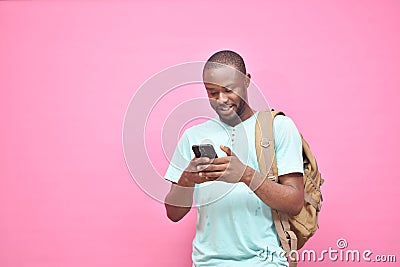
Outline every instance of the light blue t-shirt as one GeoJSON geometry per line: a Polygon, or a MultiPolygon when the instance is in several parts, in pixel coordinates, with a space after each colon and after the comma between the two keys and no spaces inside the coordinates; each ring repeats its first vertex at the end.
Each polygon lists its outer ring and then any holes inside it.
{"type": "MultiPolygon", "coordinates": [[[[242,183],[231,184],[219,181],[211,181],[196,186],[194,193],[198,215],[192,255],[193,266],[199,267],[206,266],[242,267],[288,266],[284,253],[279,244],[279,240],[274,226],[270,207],[265,204],[248,186],[242,183]]],[[[244,164],[259,171],[255,147],[255,125],[258,112],[248,119],[233,127],[221,122],[218,117],[186,130],[179,141],[170,165],[164,178],[173,182],[178,181],[183,171],[194,156],[191,146],[196,144],[207,143],[213,144],[218,156],[223,157],[227,155],[219,148],[220,144],[230,147],[233,151],[244,164]]],[[[274,129],[275,149],[277,161],[278,175],[298,172],[303,174],[302,146],[300,134],[292,120],[285,116],[277,116],[274,120],[274,129]]]]}

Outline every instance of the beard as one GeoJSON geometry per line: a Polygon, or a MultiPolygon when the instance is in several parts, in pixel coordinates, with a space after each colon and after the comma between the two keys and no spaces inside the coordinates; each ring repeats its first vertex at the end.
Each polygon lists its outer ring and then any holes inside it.
{"type": "Polygon", "coordinates": [[[219,117],[221,121],[229,125],[233,126],[238,124],[242,122],[241,116],[243,114],[246,107],[246,102],[242,99],[241,99],[238,105],[232,104],[234,105],[223,105],[225,104],[220,105],[216,105],[216,106],[212,105],[214,110],[215,110],[219,117]],[[227,113],[226,115],[226,110],[228,106],[232,106],[232,108],[228,115],[227,113]]]}

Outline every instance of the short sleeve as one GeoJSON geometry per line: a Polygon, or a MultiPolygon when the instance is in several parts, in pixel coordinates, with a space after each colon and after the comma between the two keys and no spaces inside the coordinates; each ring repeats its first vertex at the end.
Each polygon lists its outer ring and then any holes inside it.
{"type": "Polygon", "coordinates": [[[191,159],[191,152],[190,143],[187,136],[187,132],[184,132],[184,133],[178,142],[177,147],[176,147],[169,166],[165,174],[164,178],[169,181],[177,183],[179,180],[181,175],[188,165],[191,159]]]}
{"type": "Polygon", "coordinates": [[[278,172],[278,176],[291,173],[303,173],[302,143],[301,137],[299,132],[292,119],[286,116],[279,115],[274,118],[274,132],[275,152],[277,163],[278,172]]]}

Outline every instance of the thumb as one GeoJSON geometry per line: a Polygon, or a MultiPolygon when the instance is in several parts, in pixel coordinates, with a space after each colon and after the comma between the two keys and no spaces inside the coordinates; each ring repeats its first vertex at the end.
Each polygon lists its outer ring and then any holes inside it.
{"type": "Polygon", "coordinates": [[[230,156],[234,155],[234,154],[229,147],[225,146],[224,147],[221,143],[220,148],[220,149],[226,153],[228,155],[226,156],[230,156]]]}

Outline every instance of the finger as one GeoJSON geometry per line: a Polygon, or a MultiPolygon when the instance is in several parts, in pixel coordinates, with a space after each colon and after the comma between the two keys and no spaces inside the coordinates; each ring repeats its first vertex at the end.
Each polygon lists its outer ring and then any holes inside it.
{"type": "Polygon", "coordinates": [[[228,157],[229,156],[232,156],[232,152],[230,148],[226,146],[223,146],[221,143],[220,148],[220,149],[226,153],[228,157]]]}
{"type": "Polygon", "coordinates": [[[217,164],[203,165],[197,166],[197,170],[199,171],[206,172],[223,171],[227,168],[228,168],[229,164],[225,163],[226,164],[217,164]]]}
{"type": "Polygon", "coordinates": [[[214,180],[222,176],[225,173],[222,171],[217,171],[215,172],[201,172],[200,171],[199,176],[208,180],[214,180]]]}
{"type": "Polygon", "coordinates": [[[225,156],[227,157],[222,157],[213,159],[210,163],[210,164],[214,165],[225,164],[229,163],[231,161],[231,157],[229,156],[225,156]]]}
{"type": "Polygon", "coordinates": [[[212,161],[209,158],[205,157],[201,157],[199,158],[193,158],[192,160],[192,164],[196,165],[195,166],[204,164],[208,164],[212,161]]]}
{"type": "Polygon", "coordinates": [[[196,165],[195,164],[195,169],[197,172],[202,171],[210,166],[212,163],[201,163],[196,165]]]}
{"type": "Polygon", "coordinates": [[[195,180],[195,183],[198,184],[211,181],[215,180],[218,178],[209,177],[204,174],[206,173],[202,173],[200,172],[195,180]]]}

